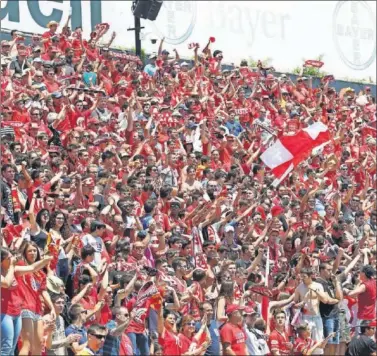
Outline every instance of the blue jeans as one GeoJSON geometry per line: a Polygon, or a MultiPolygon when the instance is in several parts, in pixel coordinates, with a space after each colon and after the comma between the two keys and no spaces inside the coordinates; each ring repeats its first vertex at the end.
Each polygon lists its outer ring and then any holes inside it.
{"type": "Polygon", "coordinates": [[[334,331],[336,333],[335,337],[332,338],[328,340],[328,344],[331,344],[338,345],[339,343],[340,334],[339,329],[339,318],[327,317],[328,318],[323,318],[324,336],[325,338],[334,331]]]}
{"type": "Polygon", "coordinates": [[[132,343],[134,354],[135,355],[149,356],[150,354],[149,346],[148,337],[146,334],[128,333],[127,334],[130,339],[132,343]]]}
{"type": "Polygon", "coordinates": [[[12,316],[5,314],[1,314],[1,356],[10,356],[15,354],[15,350],[22,326],[22,321],[21,316],[12,316]]]}

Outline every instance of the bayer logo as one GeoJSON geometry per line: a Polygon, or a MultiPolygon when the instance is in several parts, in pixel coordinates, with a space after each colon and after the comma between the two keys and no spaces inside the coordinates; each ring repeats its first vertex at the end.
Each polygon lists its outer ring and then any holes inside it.
{"type": "Polygon", "coordinates": [[[190,36],[196,23],[197,5],[195,1],[164,1],[157,18],[152,24],[154,31],[160,38],[165,37],[165,42],[174,45],[180,44],[187,40],[190,36]]]}
{"type": "Polygon", "coordinates": [[[339,1],[335,8],[333,16],[333,39],[337,50],[343,62],[349,67],[355,70],[363,70],[369,67],[375,59],[376,55],[376,24],[375,15],[369,5],[364,1],[339,1]]]}

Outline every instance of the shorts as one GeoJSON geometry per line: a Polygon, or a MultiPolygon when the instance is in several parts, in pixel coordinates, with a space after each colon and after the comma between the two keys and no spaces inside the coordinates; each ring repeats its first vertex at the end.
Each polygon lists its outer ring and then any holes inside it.
{"type": "Polygon", "coordinates": [[[328,344],[338,345],[340,337],[339,332],[340,331],[339,324],[339,320],[340,319],[331,317],[321,319],[323,320],[324,336],[325,338],[334,331],[337,334],[334,337],[328,340],[328,344]]]}
{"type": "Polygon", "coordinates": [[[42,316],[29,310],[25,310],[27,309],[23,310],[22,309],[21,315],[22,319],[32,319],[33,322],[38,322],[36,321],[42,320],[42,316]]]}
{"type": "Polygon", "coordinates": [[[302,320],[307,323],[311,330],[311,338],[316,342],[323,340],[323,327],[322,318],[318,315],[319,316],[314,316],[302,314],[302,320]]]}
{"type": "Polygon", "coordinates": [[[351,330],[350,323],[347,321],[345,312],[340,311],[339,316],[339,318],[340,340],[338,341],[346,343],[350,342],[351,339],[350,334],[351,330]]]}

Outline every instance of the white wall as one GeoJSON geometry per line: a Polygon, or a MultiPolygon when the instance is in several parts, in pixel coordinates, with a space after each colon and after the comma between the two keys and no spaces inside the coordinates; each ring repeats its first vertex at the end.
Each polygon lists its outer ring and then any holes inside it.
{"type": "MultiPolygon", "coordinates": [[[[147,52],[156,51],[159,43],[152,45],[150,41],[151,36],[157,37],[166,36],[166,49],[177,48],[182,56],[192,57],[192,51],[186,46],[191,42],[199,42],[202,48],[210,36],[216,37],[216,41],[211,48],[223,50],[226,62],[239,63],[239,59],[251,57],[258,59],[272,58],[272,63],[278,71],[287,71],[301,64],[304,59],[313,59],[323,53],[325,65],[323,69],[336,77],[363,78],[376,77],[376,1],[370,1],[205,1],[165,1],[156,22],[142,21],[144,38],[142,45],[147,52]]],[[[114,44],[129,47],[134,47],[134,33],[126,30],[134,25],[130,1],[107,1],[102,1],[102,22],[108,22],[118,35],[114,44]]],[[[45,31],[31,17],[26,1],[20,1],[20,23],[9,22],[8,15],[0,24],[5,28],[18,28],[25,31],[36,32],[45,31]]],[[[65,1],[61,4],[50,1],[40,1],[40,11],[49,16],[53,8],[63,10],[62,22],[67,19],[71,2],[65,1]]],[[[90,31],[90,1],[82,1],[83,24],[87,35],[90,31]]],[[[2,8],[6,7],[7,1],[2,1],[2,8]]]]}

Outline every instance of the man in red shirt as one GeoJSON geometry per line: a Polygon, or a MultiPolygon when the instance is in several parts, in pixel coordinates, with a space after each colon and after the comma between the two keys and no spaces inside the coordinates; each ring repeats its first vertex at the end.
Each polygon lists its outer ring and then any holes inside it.
{"type": "Polygon", "coordinates": [[[376,320],[376,287],[375,272],[374,268],[370,265],[365,265],[362,269],[360,274],[360,278],[361,282],[358,287],[351,291],[344,289],[344,294],[349,297],[353,297],[358,296],[358,302],[357,325],[359,326],[365,320],[376,320]]]}
{"type": "Polygon", "coordinates": [[[272,355],[291,355],[292,353],[293,346],[289,339],[289,338],[285,330],[286,315],[285,312],[281,310],[277,310],[274,315],[275,323],[275,328],[270,335],[269,341],[269,345],[272,355]]]}
{"type": "Polygon", "coordinates": [[[226,308],[226,313],[228,317],[228,322],[221,328],[220,335],[221,341],[223,346],[224,354],[229,355],[248,355],[246,344],[246,336],[244,331],[242,327],[243,321],[243,317],[241,313],[243,308],[238,305],[232,304],[226,308]]]}

